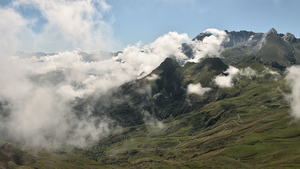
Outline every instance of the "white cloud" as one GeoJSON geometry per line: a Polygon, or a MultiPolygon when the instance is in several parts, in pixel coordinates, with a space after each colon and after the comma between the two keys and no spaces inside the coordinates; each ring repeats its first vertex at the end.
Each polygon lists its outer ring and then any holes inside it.
{"type": "Polygon", "coordinates": [[[23,43],[26,41],[31,41],[35,37],[33,32],[28,28],[29,23],[31,22],[25,19],[18,13],[13,9],[11,8],[3,8],[5,9],[0,8],[0,14],[1,12],[0,19],[0,35],[1,39],[0,44],[0,52],[3,53],[10,53],[14,52],[19,49],[19,48],[24,47],[24,48],[29,47],[29,43],[23,43]]]}
{"type": "Polygon", "coordinates": [[[286,69],[286,74],[287,72],[286,79],[288,84],[291,88],[292,89],[292,93],[288,96],[288,100],[290,101],[292,115],[297,118],[300,118],[300,81],[300,67],[298,66],[293,66],[286,69]]]}
{"type": "Polygon", "coordinates": [[[9,117],[4,117],[0,118],[0,132],[8,131],[7,135],[0,135],[1,139],[10,139],[21,142],[30,146],[55,147],[59,146],[63,144],[81,147],[90,145],[101,137],[109,133],[113,128],[108,126],[115,122],[110,119],[91,116],[91,113],[84,114],[83,111],[81,119],[77,118],[71,107],[75,97],[84,97],[85,95],[95,93],[95,91],[104,92],[108,89],[110,85],[116,84],[115,78],[108,78],[104,76],[94,76],[86,73],[98,65],[94,63],[86,63],[82,61],[77,52],[67,52],[52,56],[42,57],[38,59],[34,57],[27,59],[21,59],[17,57],[13,57],[9,59],[0,57],[1,61],[0,71],[6,72],[0,75],[1,84],[0,85],[0,100],[8,102],[8,105],[3,108],[10,112],[9,117]],[[49,73],[60,71],[60,75],[52,78],[49,73]],[[61,79],[59,83],[53,82],[61,79]],[[36,77],[42,77],[40,80],[36,77]]]}
{"type": "Polygon", "coordinates": [[[214,80],[217,85],[222,88],[229,88],[233,87],[234,83],[233,84],[233,79],[237,74],[239,71],[240,70],[232,66],[228,66],[230,67],[223,73],[229,74],[227,76],[223,75],[220,75],[216,76],[214,80]]]}
{"type": "MultiPolygon", "coordinates": [[[[8,56],[0,57],[0,71],[5,73],[0,74],[0,101],[6,101],[10,104],[7,108],[10,112],[9,119],[4,118],[0,119],[0,132],[5,130],[9,131],[8,137],[25,143],[31,146],[56,147],[64,144],[78,146],[85,146],[90,144],[116,128],[108,127],[115,123],[113,120],[103,117],[93,117],[88,104],[84,109],[85,114],[81,111],[82,116],[79,120],[72,107],[76,97],[83,98],[90,95],[96,95],[99,97],[110,89],[137,78],[144,72],[143,76],[145,76],[158,66],[164,59],[171,55],[179,60],[185,59],[181,51],[181,43],[188,39],[186,34],[179,34],[175,32],[171,32],[166,35],[161,37],[152,43],[144,46],[140,49],[140,44],[126,47],[123,52],[117,56],[106,59],[97,59],[93,61],[86,61],[79,51],[67,51],[58,53],[54,55],[43,56],[39,57],[21,58],[17,56],[8,56]]],[[[163,126],[161,122],[155,120],[155,124],[160,128],[163,126]]],[[[145,88],[143,92],[148,92],[152,88],[145,88]]],[[[151,121],[154,117],[147,116],[147,119],[151,121]]],[[[158,77],[152,76],[153,79],[158,77]]]]}
{"type": "Polygon", "coordinates": [[[203,88],[200,83],[196,84],[189,84],[187,88],[187,93],[189,94],[193,94],[191,93],[197,94],[201,96],[206,92],[211,90],[211,88],[203,88]]]}
{"type": "Polygon", "coordinates": [[[181,50],[182,46],[181,47],[182,42],[190,40],[186,34],[179,34],[176,32],[169,32],[169,33],[156,39],[152,44],[146,45],[141,48],[141,43],[138,43],[134,46],[128,46],[115,58],[121,59],[124,64],[130,66],[131,69],[139,71],[139,74],[143,73],[143,76],[147,75],[159,65],[163,61],[168,57],[171,57],[180,62],[187,60],[187,57],[183,54],[181,50]]]}
{"type": "Polygon", "coordinates": [[[240,75],[245,76],[250,78],[256,76],[257,74],[257,72],[250,67],[246,67],[248,68],[241,69],[239,72],[240,75]]]}
{"type": "Polygon", "coordinates": [[[159,79],[159,76],[155,74],[152,74],[146,78],[147,80],[152,81],[159,79]]]}
{"type": "Polygon", "coordinates": [[[225,31],[221,31],[216,29],[208,29],[203,32],[204,33],[210,33],[213,35],[204,38],[202,41],[194,40],[196,41],[191,41],[190,43],[193,47],[194,54],[194,58],[189,61],[195,62],[199,62],[200,60],[201,59],[207,56],[207,55],[211,57],[219,57],[221,52],[222,52],[223,48],[221,45],[224,42],[229,40],[229,39],[225,31]]]}
{"type": "Polygon", "coordinates": [[[273,71],[267,67],[265,65],[264,68],[265,70],[262,72],[267,73],[274,75],[278,75],[278,76],[281,74],[277,73],[279,72],[273,71]]]}
{"type": "Polygon", "coordinates": [[[110,50],[118,44],[113,39],[113,32],[111,26],[114,20],[112,16],[111,20],[104,19],[104,15],[110,11],[111,7],[103,0],[77,0],[73,1],[67,0],[54,0],[50,1],[42,0],[17,0],[13,2],[11,6],[4,8],[0,8],[1,16],[0,26],[2,39],[9,39],[5,42],[0,42],[5,44],[5,49],[11,49],[7,52],[15,52],[16,50],[52,52],[71,50],[78,48],[80,48],[85,51],[100,50],[110,50]],[[20,15],[19,10],[14,9],[25,8],[29,9],[33,8],[39,11],[42,15],[35,18],[28,19],[20,15]],[[34,33],[32,29],[39,19],[40,16],[46,21],[39,33],[34,33]]]}
{"type": "MultiPolygon", "coordinates": [[[[95,95],[99,97],[110,89],[129,81],[148,74],[158,66],[166,57],[171,57],[183,63],[188,59],[182,52],[181,47],[182,42],[192,43],[186,34],[179,34],[175,32],[170,32],[148,45],[143,46],[139,43],[133,46],[128,46],[117,56],[111,57],[96,55],[102,59],[94,59],[87,61],[79,51],[73,51],[79,47],[82,51],[108,49],[115,46],[112,36],[111,21],[105,21],[104,16],[112,8],[102,0],[77,0],[73,1],[65,0],[42,1],[38,0],[15,0],[12,7],[0,8],[0,33],[2,40],[0,44],[0,71],[5,73],[0,74],[0,101],[9,103],[3,108],[10,112],[8,117],[1,117],[0,122],[0,132],[6,131],[7,137],[31,146],[54,147],[62,145],[87,146],[115,129],[111,124],[116,123],[109,118],[92,116],[93,108],[88,105],[83,108],[82,117],[78,118],[73,109],[74,103],[77,97],[84,98],[91,95],[95,95]],[[46,21],[40,33],[34,33],[31,29],[35,19],[30,20],[21,16],[15,9],[32,7],[38,10],[46,21]],[[7,55],[18,50],[36,50],[46,52],[63,51],[53,55],[23,58],[22,57],[7,55]]],[[[207,53],[213,53],[221,48],[217,46],[224,35],[216,30],[208,30],[219,35],[205,39],[202,48],[200,43],[196,45],[197,49],[202,50],[202,54],[207,53]]],[[[159,128],[163,128],[163,124],[145,112],[145,120],[156,124],[159,128]]],[[[0,135],[0,139],[4,139],[4,135],[0,135]]]]}
{"type": "Polygon", "coordinates": [[[150,129],[156,128],[160,130],[164,129],[164,127],[165,127],[163,123],[156,118],[147,111],[142,111],[141,114],[143,115],[143,119],[145,123],[148,127],[152,127],[150,129]]]}

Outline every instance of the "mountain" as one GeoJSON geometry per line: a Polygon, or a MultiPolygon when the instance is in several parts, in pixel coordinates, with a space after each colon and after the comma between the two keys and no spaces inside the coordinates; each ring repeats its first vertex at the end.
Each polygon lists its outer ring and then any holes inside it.
{"type": "MultiPolygon", "coordinates": [[[[290,33],[282,34],[278,34],[276,30],[273,28],[266,33],[255,33],[251,31],[247,31],[243,30],[238,32],[234,31],[229,32],[226,30],[229,41],[222,44],[224,48],[223,52],[221,54],[222,60],[227,64],[231,65],[235,65],[242,61],[246,57],[250,55],[254,55],[262,60],[266,64],[273,67],[276,67],[282,70],[294,64],[300,64],[300,39],[297,39],[294,35],[290,33]]],[[[183,50],[188,57],[193,57],[193,53],[187,44],[183,44],[183,50]]],[[[206,37],[212,35],[209,33],[201,33],[192,40],[202,41],[206,37]]]]}
{"type": "MultiPolygon", "coordinates": [[[[300,134],[300,125],[297,119],[290,115],[291,108],[286,96],[292,92],[286,81],[285,69],[292,65],[299,64],[299,40],[289,33],[285,34],[278,34],[274,28],[267,33],[257,33],[245,31],[233,32],[226,31],[230,40],[224,44],[223,58],[206,58],[197,63],[189,62],[182,66],[170,58],[165,59],[157,68],[143,78],[128,82],[110,90],[102,96],[93,95],[85,99],[77,99],[73,108],[79,118],[86,112],[85,107],[90,106],[93,117],[107,117],[115,121],[112,125],[121,126],[89,147],[83,148],[64,146],[58,149],[41,150],[28,147],[23,151],[16,146],[8,146],[7,142],[0,141],[0,161],[4,168],[13,163],[12,167],[20,166],[32,168],[174,168],[299,168],[300,152],[299,144],[300,134]],[[13,155],[9,152],[13,152],[26,161],[21,164],[13,161],[13,155]],[[220,84],[229,82],[230,86],[224,86],[220,84]],[[13,151],[7,151],[8,147],[13,151]]],[[[187,44],[183,44],[183,50],[192,57],[192,52],[187,44]]],[[[193,39],[202,40],[211,34],[203,33],[193,39]]],[[[55,80],[59,77],[59,72],[47,75],[55,80]]],[[[42,77],[32,77],[37,81],[43,81],[42,77]]],[[[4,103],[0,103],[0,112],[5,115],[1,108],[4,103]]]]}
{"type": "MultiPolygon", "coordinates": [[[[249,56],[236,66],[241,70],[252,69],[258,74],[252,76],[238,75],[238,80],[232,88],[221,89],[209,83],[206,83],[213,89],[204,96],[200,96],[196,95],[190,96],[183,94],[180,102],[188,102],[191,109],[183,114],[174,114],[175,111],[181,108],[183,104],[178,107],[170,102],[162,107],[174,107],[174,109],[165,108],[165,112],[170,111],[172,116],[160,119],[163,124],[161,128],[155,123],[128,127],[116,132],[105,138],[95,147],[86,151],[84,155],[98,161],[105,166],[137,168],[175,167],[202,168],[216,167],[233,168],[273,167],[278,165],[285,166],[298,166],[297,162],[288,159],[286,153],[293,149],[298,149],[297,144],[298,134],[300,133],[299,124],[292,120],[289,116],[289,107],[282,92],[288,92],[288,88],[284,87],[284,79],[280,76],[281,70],[267,66],[254,56],[249,56]],[[267,73],[266,70],[271,70],[279,74],[273,74],[267,73]],[[205,102],[204,100],[211,97],[215,100],[205,102]],[[282,91],[278,90],[279,87],[282,91]]],[[[200,76],[194,72],[204,71],[212,72],[217,70],[213,68],[220,68],[212,63],[224,64],[220,59],[210,58],[198,63],[189,63],[180,69],[171,59],[167,59],[155,70],[152,73],[164,74],[164,68],[168,67],[174,70],[167,73],[175,79],[180,79],[177,73],[183,72],[184,76],[181,76],[182,81],[191,83],[199,81],[193,76],[200,76]]],[[[293,150],[291,155],[298,159],[300,154],[293,150]]],[[[175,104],[179,104],[174,97],[175,104]]],[[[147,81],[147,76],[143,80],[147,81]]],[[[226,71],[227,66],[223,67],[226,71]]]]}
{"type": "Polygon", "coordinates": [[[255,54],[257,57],[261,58],[263,62],[271,66],[276,67],[283,69],[290,66],[294,64],[299,64],[300,62],[300,51],[292,45],[297,41],[288,41],[287,36],[278,35],[276,29],[272,29],[267,33],[266,38],[266,42],[264,46],[255,54]]]}
{"type": "Polygon", "coordinates": [[[231,63],[235,64],[240,60],[236,58],[243,58],[250,54],[252,54],[259,58],[267,65],[278,68],[282,70],[294,64],[300,64],[300,52],[298,47],[299,40],[295,38],[292,34],[288,33],[284,34],[278,34],[276,30],[273,27],[270,31],[264,34],[260,33],[255,33],[250,36],[250,33],[242,31],[238,33],[228,33],[229,37],[234,42],[241,42],[239,43],[229,43],[234,45],[230,47],[228,43],[224,45],[225,49],[221,55],[226,59],[224,59],[226,63],[231,63]],[[237,54],[233,56],[237,62],[231,62],[231,57],[232,52],[237,54]],[[239,39],[243,39],[244,40],[238,41],[239,39]],[[248,41],[245,39],[249,37],[248,41]],[[246,38],[241,38],[245,36],[246,38]]]}
{"type": "Polygon", "coordinates": [[[195,101],[204,103],[191,106],[185,99],[190,96],[186,93],[188,84],[195,84],[199,83],[203,84],[203,87],[214,87],[213,78],[226,70],[229,67],[218,58],[208,58],[198,63],[188,63],[182,67],[171,58],[167,58],[154,70],[148,75],[141,79],[132,82],[126,83],[116,89],[112,90],[109,94],[104,97],[94,98],[93,101],[84,101],[76,107],[79,111],[83,111],[82,107],[86,104],[90,104],[93,103],[94,111],[93,113],[97,116],[101,116],[105,115],[117,121],[117,123],[124,127],[139,125],[144,123],[144,117],[140,112],[146,111],[160,120],[168,118],[171,116],[174,117],[184,114],[202,106],[207,102],[215,100],[214,94],[209,92],[201,97],[195,97],[195,101]]]}

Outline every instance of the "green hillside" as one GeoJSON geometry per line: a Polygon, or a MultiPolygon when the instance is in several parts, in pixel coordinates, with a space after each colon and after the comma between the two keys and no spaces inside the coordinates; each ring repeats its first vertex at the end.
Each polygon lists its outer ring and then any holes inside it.
{"type": "MultiPolygon", "coordinates": [[[[202,77],[208,79],[227,69],[220,59],[208,59],[196,64],[190,62],[182,68],[169,58],[150,74],[157,74],[161,78],[156,81],[146,77],[134,83],[125,84],[127,90],[122,91],[129,93],[138,85],[151,85],[154,92],[160,92],[166,96],[171,92],[179,92],[181,99],[172,96],[167,104],[160,105],[152,104],[152,109],[146,106],[142,107],[150,111],[159,110],[163,115],[154,123],[143,123],[142,118],[140,125],[130,125],[112,133],[107,137],[100,140],[98,144],[86,149],[75,149],[71,147],[63,147],[58,150],[47,150],[25,149],[24,152],[34,155],[36,161],[21,164],[28,168],[277,168],[299,168],[300,150],[298,144],[300,137],[300,128],[299,123],[289,116],[290,109],[284,95],[290,92],[282,75],[274,75],[266,72],[267,66],[254,56],[250,56],[236,66],[241,70],[250,67],[256,71],[257,75],[249,77],[239,74],[234,88],[217,88],[209,79],[205,86],[214,88],[201,97],[195,94],[188,95],[172,84],[176,83],[181,84],[202,82],[202,77]],[[186,113],[181,107],[188,109],[186,113]]],[[[131,108],[137,112],[138,103],[116,105],[111,111],[114,115],[129,112],[131,108]]],[[[268,68],[281,74],[280,70],[270,67],[268,68]]],[[[6,162],[7,167],[11,162],[6,162]]],[[[141,93],[139,97],[145,97],[141,93]]],[[[15,168],[19,165],[11,165],[15,168]]],[[[5,158],[11,159],[10,155],[5,158]]]]}
{"type": "MultiPolygon", "coordinates": [[[[183,67],[171,58],[165,59],[160,65],[144,78],[134,80],[112,89],[102,95],[92,95],[87,98],[77,98],[72,109],[79,118],[88,113],[85,108],[89,106],[93,107],[90,113],[95,117],[107,117],[115,121],[110,125],[119,126],[107,136],[103,136],[99,141],[84,148],[73,147],[64,145],[56,149],[43,149],[14,144],[10,140],[0,141],[0,168],[143,168],[262,168],[300,168],[300,148],[298,144],[300,140],[300,122],[289,114],[291,110],[287,97],[291,92],[285,78],[286,74],[285,69],[291,65],[300,63],[299,41],[289,34],[281,35],[272,29],[266,34],[266,41],[259,50],[255,50],[263,35],[244,31],[231,33],[231,37],[237,38],[231,40],[222,54],[223,58],[206,58],[198,63],[187,62],[183,67]],[[216,81],[216,77],[230,78],[234,87],[221,87],[216,81]],[[228,70],[231,64],[238,68],[240,72],[233,75],[228,70]],[[194,90],[204,90],[201,92],[191,92],[189,87],[194,85],[198,88],[194,90]],[[252,35],[256,37],[255,41],[243,45],[252,35]],[[242,39],[238,37],[240,33],[244,34],[242,39]]],[[[5,103],[0,103],[0,118],[8,116],[2,107],[5,103]]],[[[184,50],[193,55],[186,45],[184,50]]],[[[198,35],[199,40],[208,35],[198,35]]]]}

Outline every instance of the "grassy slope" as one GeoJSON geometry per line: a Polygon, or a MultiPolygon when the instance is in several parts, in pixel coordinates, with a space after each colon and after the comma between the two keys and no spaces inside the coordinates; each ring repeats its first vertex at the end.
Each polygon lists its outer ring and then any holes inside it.
{"type": "Polygon", "coordinates": [[[277,97],[281,97],[281,93],[277,88],[282,82],[275,83],[270,81],[263,86],[253,82],[249,83],[238,97],[222,100],[208,104],[200,110],[165,121],[166,128],[162,130],[144,126],[132,127],[131,132],[123,135],[114,134],[106,141],[110,141],[116,138],[120,138],[119,141],[108,144],[104,156],[99,156],[98,160],[108,164],[113,163],[120,164],[120,166],[142,168],[162,166],[167,168],[178,167],[183,168],[206,167],[237,168],[265,167],[284,166],[287,164],[291,166],[298,167],[296,161],[300,157],[298,145],[300,130],[299,125],[291,120],[288,113],[289,109],[285,101],[277,98],[275,102],[271,100],[277,97]],[[219,115],[223,117],[213,125],[197,129],[197,123],[204,123],[218,118],[219,115]],[[234,103],[233,109],[226,109],[227,104],[232,106],[234,103]],[[208,120],[200,118],[206,116],[208,120]],[[274,97],[269,97],[270,92],[274,97]]]}
{"type": "Polygon", "coordinates": [[[212,102],[199,109],[186,114],[180,115],[175,118],[171,117],[163,121],[164,127],[160,128],[156,125],[142,125],[124,128],[111,134],[108,138],[104,138],[96,145],[91,148],[84,150],[67,151],[61,150],[62,153],[57,154],[58,151],[26,150],[29,152],[34,152],[39,158],[38,162],[25,167],[30,168],[149,168],[242,168],[299,168],[300,152],[300,148],[298,144],[300,140],[300,125],[290,117],[289,113],[290,109],[284,98],[283,93],[289,92],[283,79],[276,80],[268,75],[263,75],[264,66],[261,62],[250,59],[236,66],[243,68],[250,66],[259,71],[261,75],[253,79],[246,77],[240,77],[234,88],[226,89],[218,89],[218,93],[224,93],[231,96],[235,96],[212,102]]]}
{"type": "Polygon", "coordinates": [[[189,82],[193,82],[195,84],[200,82],[203,87],[207,87],[211,85],[210,83],[215,76],[221,73],[227,69],[229,67],[220,60],[222,59],[216,58],[207,58],[202,61],[198,63],[195,64],[191,63],[186,64],[183,68],[183,74],[182,72],[183,82],[185,83],[189,82]]]}
{"type": "MultiPolygon", "coordinates": [[[[262,168],[299,167],[297,162],[300,156],[300,149],[297,145],[300,140],[300,126],[289,115],[289,107],[283,96],[282,90],[287,93],[288,91],[282,79],[276,80],[262,76],[252,80],[246,77],[241,77],[235,88],[223,90],[227,93],[239,93],[236,97],[229,98],[210,103],[198,110],[174,118],[170,118],[164,121],[165,128],[160,129],[155,126],[146,126],[144,125],[122,129],[122,132],[112,134],[109,138],[105,139],[97,146],[86,152],[86,155],[104,163],[108,167],[114,166],[136,168],[155,168],[159,167],[166,168],[195,168],[199,167],[206,168],[262,168]],[[241,88],[240,92],[234,89],[241,88]],[[100,155],[96,152],[104,152],[100,155]]],[[[259,63],[255,62],[255,66],[259,69],[264,66],[259,63]]],[[[238,66],[243,67],[251,63],[246,63],[238,66]]]]}

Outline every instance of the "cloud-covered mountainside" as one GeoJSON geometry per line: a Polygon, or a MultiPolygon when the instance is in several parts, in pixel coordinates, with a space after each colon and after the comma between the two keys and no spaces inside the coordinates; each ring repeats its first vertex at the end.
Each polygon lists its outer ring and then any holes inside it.
{"type": "MultiPolygon", "coordinates": [[[[109,100],[111,90],[126,82],[142,78],[148,74],[158,66],[165,58],[170,57],[183,64],[188,61],[196,58],[200,58],[210,54],[216,55],[222,47],[208,49],[201,51],[202,45],[206,45],[218,46],[223,40],[226,32],[210,29],[206,31],[216,33],[216,36],[208,37],[205,42],[191,41],[186,34],[179,34],[175,32],[171,32],[159,38],[149,45],[141,46],[141,44],[126,47],[123,51],[115,54],[102,52],[89,54],[79,51],[68,51],[50,54],[38,53],[29,54],[31,53],[18,52],[12,55],[7,55],[3,54],[1,58],[1,85],[0,90],[2,114],[1,119],[1,130],[3,139],[13,140],[19,143],[25,143],[32,146],[56,146],[64,144],[79,146],[85,146],[86,140],[95,141],[109,133],[115,129],[122,127],[114,118],[112,115],[108,117],[106,112],[95,110],[102,106],[110,107],[111,104],[116,104],[109,100]],[[181,42],[185,42],[191,45],[197,54],[195,58],[188,58],[182,51],[181,42]],[[95,105],[94,98],[100,98],[102,104],[95,105]],[[89,103],[90,99],[94,100],[89,103]]],[[[147,88],[135,89],[143,94],[148,92],[147,88]]],[[[148,80],[155,80],[156,76],[154,75],[148,80]]],[[[140,124],[140,122],[133,121],[132,124],[140,124]]],[[[144,116],[141,109],[140,116],[144,116]]],[[[123,102],[122,99],[116,102],[123,102]]]]}
{"type": "MultiPolygon", "coordinates": [[[[268,122],[253,121],[252,117],[261,115],[262,119],[269,118],[269,112],[274,111],[276,115],[286,117],[289,106],[294,120],[300,117],[298,110],[300,105],[298,81],[300,81],[299,65],[300,59],[300,41],[291,34],[278,34],[274,28],[267,33],[257,33],[245,31],[235,32],[221,31],[214,29],[208,29],[192,40],[185,34],[180,34],[172,32],[158,38],[150,44],[143,46],[140,42],[132,46],[127,46],[124,50],[117,53],[103,52],[94,53],[84,52],[80,50],[46,54],[41,52],[35,53],[17,52],[13,54],[8,54],[3,51],[0,58],[0,132],[0,140],[37,148],[58,149],[64,146],[76,148],[80,155],[108,164],[111,156],[122,158],[127,155],[149,153],[148,149],[154,148],[146,138],[158,138],[163,140],[152,140],[158,147],[155,151],[159,157],[168,157],[174,154],[181,155],[178,148],[193,149],[193,153],[202,158],[201,153],[221,150],[230,155],[230,149],[225,151],[226,147],[238,144],[232,140],[241,139],[247,137],[245,131],[253,132],[260,129],[252,127],[264,124],[273,125],[268,122]],[[212,148],[208,150],[198,148],[205,143],[212,148]],[[197,144],[202,135],[207,138],[197,144]],[[218,134],[220,127],[226,135],[218,134]],[[245,130],[238,130],[237,126],[244,126],[245,130]],[[82,153],[79,148],[88,149],[82,153]],[[210,136],[214,138],[215,142],[209,140],[210,136]],[[231,134],[227,133],[232,130],[231,134]]],[[[140,163],[135,161],[134,165],[138,167],[140,163]]],[[[123,162],[117,161],[119,167],[123,162]]],[[[191,157],[181,157],[185,159],[191,157]]],[[[130,162],[128,158],[126,164],[130,162]]]]}

